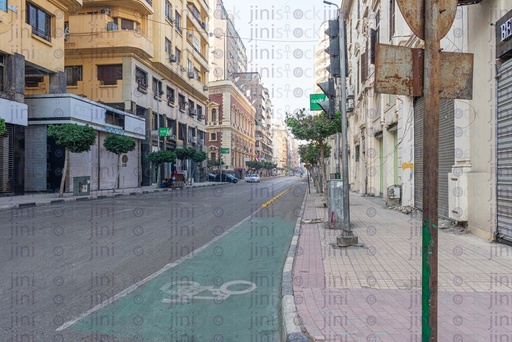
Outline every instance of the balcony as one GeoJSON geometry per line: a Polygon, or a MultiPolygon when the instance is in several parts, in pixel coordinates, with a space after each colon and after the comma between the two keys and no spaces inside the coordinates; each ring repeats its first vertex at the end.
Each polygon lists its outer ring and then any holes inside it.
{"type": "Polygon", "coordinates": [[[103,7],[114,7],[127,8],[132,9],[144,15],[151,15],[155,13],[152,6],[152,0],[83,0],[84,7],[92,6],[103,7]]]}
{"type": "Polygon", "coordinates": [[[101,57],[101,51],[105,51],[105,53],[111,56],[114,53],[134,53],[144,58],[152,58],[154,55],[154,47],[151,41],[139,31],[123,30],[116,30],[108,31],[106,29],[96,35],[94,40],[85,39],[80,35],[71,35],[66,43],[66,49],[75,50],[81,50],[85,52],[93,52],[99,57],[101,57]]]}

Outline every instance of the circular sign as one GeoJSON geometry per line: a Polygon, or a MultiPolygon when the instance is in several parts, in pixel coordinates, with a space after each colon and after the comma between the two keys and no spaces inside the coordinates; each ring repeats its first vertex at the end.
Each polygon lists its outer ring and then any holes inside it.
{"type": "Polygon", "coordinates": [[[123,155],[122,157],[122,161],[123,163],[127,163],[128,161],[128,156],[127,155],[123,155]]]}

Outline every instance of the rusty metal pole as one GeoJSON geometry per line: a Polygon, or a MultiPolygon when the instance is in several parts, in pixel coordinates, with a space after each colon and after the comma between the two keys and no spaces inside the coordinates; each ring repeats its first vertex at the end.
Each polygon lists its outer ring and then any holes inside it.
{"type": "Polygon", "coordinates": [[[439,123],[440,57],[440,39],[437,26],[439,14],[439,0],[424,0],[425,19],[424,26],[425,48],[424,73],[424,101],[425,107],[423,145],[423,202],[422,245],[423,249],[422,266],[422,342],[428,342],[437,341],[438,281],[438,170],[439,148],[439,123]]]}

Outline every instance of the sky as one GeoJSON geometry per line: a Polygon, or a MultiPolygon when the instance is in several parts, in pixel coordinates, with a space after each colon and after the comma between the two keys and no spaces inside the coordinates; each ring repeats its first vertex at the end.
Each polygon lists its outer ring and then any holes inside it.
{"type": "MultiPolygon", "coordinates": [[[[224,6],[226,10],[232,17],[236,28],[247,50],[248,64],[248,71],[260,73],[263,84],[269,90],[274,108],[274,118],[284,118],[287,112],[293,112],[301,108],[309,109],[309,94],[315,93],[314,64],[316,45],[320,36],[325,34],[319,28],[324,21],[336,18],[337,14],[336,7],[323,4],[323,0],[297,0],[293,1],[259,0],[224,0],[224,6]]],[[[342,1],[331,1],[337,3],[342,1]]]]}

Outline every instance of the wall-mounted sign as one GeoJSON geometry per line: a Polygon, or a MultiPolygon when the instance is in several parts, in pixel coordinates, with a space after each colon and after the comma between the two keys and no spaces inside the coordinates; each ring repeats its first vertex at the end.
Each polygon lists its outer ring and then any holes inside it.
{"type": "Polygon", "coordinates": [[[511,10],[496,22],[496,57],[501,58],[512,58],[512,10],[511,10]]]}

